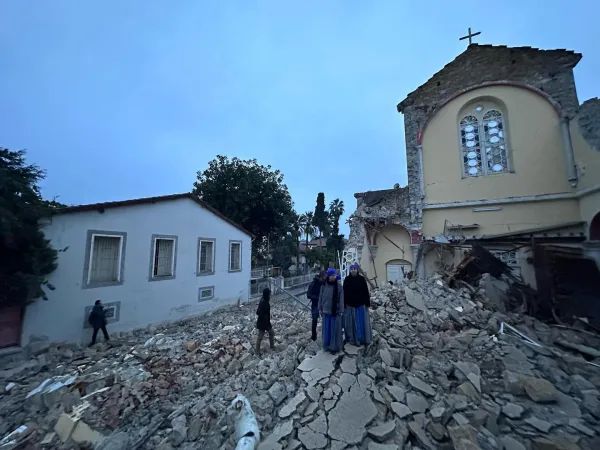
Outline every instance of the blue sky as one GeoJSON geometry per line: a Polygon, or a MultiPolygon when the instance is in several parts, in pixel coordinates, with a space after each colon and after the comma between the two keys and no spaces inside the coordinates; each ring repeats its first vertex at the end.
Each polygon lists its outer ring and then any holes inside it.
{"type": "Polygon", "coordinates": [[[285,1],[113,0],[1,0],[0,9],[0,146],[27,150],[29,159],[48,171],[42,186],[44,195],[72,205],[190,191],[197,172],[218,154],[256,159],[283,171],[298,212],[314,209],[317,192],[324,191],[328,202],[338,197],[346,203],[347,215],[355,208],[354,192],[391,188],[394,183],[406,184],[403,119],[395,110],[396,104],[467,47],[457,39],[469,28],[483,33],[475,41],[486,44],[573,49],[585,55],[575,71],[580,101],[600,95],[600,27],[596,26],[600,8],[591,0],[530,2],[516,1],[470,3],[439,1],[285,1]]]}

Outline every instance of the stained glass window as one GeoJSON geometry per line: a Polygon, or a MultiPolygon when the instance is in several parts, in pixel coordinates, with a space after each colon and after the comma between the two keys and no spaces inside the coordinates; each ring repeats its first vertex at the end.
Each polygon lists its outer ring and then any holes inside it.
{"type": "Polygon", "coordinates": [[[476,117],[472,116],[466,116],[460,121],[461,144],[463,159],[463,170],[465,176],[477,176],[482,175],[482,160],[479,133],[479,123],[476,117]]]}
{"type": "Polygon", "coordinates": [[[482,104],[471,108],[471,114],[464,116],[460,122],[460,141],[463,164],[463,176],[472,177],[508,172],[509,168],[505,137],[505,125],[502,113],[496,109],[485,108],[482,104]]]}

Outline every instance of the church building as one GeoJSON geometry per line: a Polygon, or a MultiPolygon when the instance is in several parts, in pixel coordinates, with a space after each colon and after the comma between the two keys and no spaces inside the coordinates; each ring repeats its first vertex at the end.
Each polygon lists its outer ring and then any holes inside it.
{"type": "Polygon", "coordinates": [[[573,260],[600,260],[600,100],[596,98],[579,103],[573,71],[583,56],[573,51],[470,44],[467,49],[399,103],[396,110],[404,116],[408,185],[387,190],[356,193],[357,208],[350,218],[350,238],[345,251],[346,260],[358,261],[373,285],[396,281],[409,270],[421,277],[456,267],[472,244],[480,244],[513,268],[513,272],[534,289],[548,270],[554,255],[568,253],[573,260]]]}

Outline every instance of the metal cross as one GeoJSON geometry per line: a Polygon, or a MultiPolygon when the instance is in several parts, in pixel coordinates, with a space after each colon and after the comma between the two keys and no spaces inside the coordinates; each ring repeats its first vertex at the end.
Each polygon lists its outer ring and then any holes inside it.
{"type": "Polygon", "coordinates": [[[469,26],[468,31],[468,35],[465,36],[460,38],[459,40],[469,39],[469,45],[473,44],[472,43],[472,37],[476,36],[481,34],[481,32],[471,33],[471,29],[469,26]]]}

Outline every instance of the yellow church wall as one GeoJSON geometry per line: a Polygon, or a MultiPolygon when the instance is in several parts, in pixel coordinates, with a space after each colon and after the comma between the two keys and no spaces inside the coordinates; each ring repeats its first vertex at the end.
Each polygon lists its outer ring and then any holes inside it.
{"type": "Polygon", "coordinates": [[[579,177],[577,189],[582,190],[588,189],[594,186],[600,185],[600,149],[596,150],[590,146],[580,133],[579,125],[576,116],[570,123],[570,129],[574,155],[579,177]]]}
{"type": "Polygon", "coordinates": [[[492,235],[525,230],[535,228],[562,224],[568,222],[576,222],[581,220],[580,207],[578,199],[564,199],[540,202],[529,202],[492,205],[486,205],[485,208],[498,207],[502,209],[495,211],[483,211],[477,212],[473,210],[481,207],[468,206],[452,208],[436,209],[427,209],[423,211],[423,231],[425,236],[434,236],[444,234],[444,223],[446,219],[454,225],[464,225],[479,224],[477,229],[464,230],[461,234],[468,235],[492,235]]]}
{"type": "Polygon", "coordinates": [[[371,262],[371,257],[366,237],[363,246],[360,264],[363,271],[367,274],[368,278],[373,279],[377,274],[377,284],[380,286],[387,281],[387,262],[397,263],[406,262],[413,264],[413,257],[410,245],[411,241],[410,235],[406,229],[398,225],[391,225],[382,229],[382,233],[402,249],[402,251],[380,234],[377,237],[377,248],[375,260],[371,262]]]}
{"type": "Polygon", "coordinates": [[[573,191],[568,182],[561,137],[559,119],[552,105],[542,97],[525,89],[511,86],[493,86],[474,90],[457,97],[441,108],[426,127],[422,140],[423,170],[425,189],[425,204],[440,203],[569,192],[573,191]],[[504,115],[506,145],[513,172],[475,177],[463,177],[463,165],[459,137],[459,123],[462,117],[480,103],[495,104],[504,115]]]}

